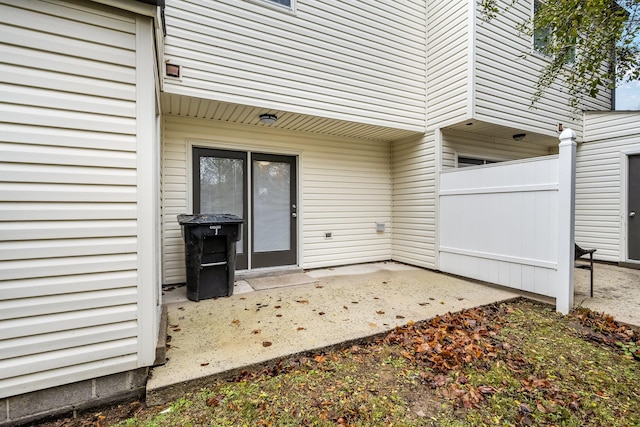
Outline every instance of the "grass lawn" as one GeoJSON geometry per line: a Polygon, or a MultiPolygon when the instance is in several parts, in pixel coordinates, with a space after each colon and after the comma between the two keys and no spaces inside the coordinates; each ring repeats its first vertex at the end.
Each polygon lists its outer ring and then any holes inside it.
{"type": "Polygon", "coordinates": [[[148,408],[138,402],[120,405],[74,419],[56,420],[58,426],[116,425],[123,426],[474,426],[640,426],[640,335],[637,330],[617,323],[610,317],[580,309],[567,316],[558,315],[551,307],[521,299],[505,304],[487,306],[435,318],[430,321],[407,325],[371,342],[282,361],[259,372],[246,372],[233,379],[212,381],[206,389],[195,390],[167,406],[148,408]]]}

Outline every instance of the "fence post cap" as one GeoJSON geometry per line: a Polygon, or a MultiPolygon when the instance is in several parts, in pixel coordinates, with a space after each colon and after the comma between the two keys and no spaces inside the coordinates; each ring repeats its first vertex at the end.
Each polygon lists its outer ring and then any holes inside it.
{"type": "Polygon", "coordinates": [[[560,141],[571,140],[575,140],[577,136],[576,132],[569,128],[565,128],[562,132],[559,137],[560,141]]]}

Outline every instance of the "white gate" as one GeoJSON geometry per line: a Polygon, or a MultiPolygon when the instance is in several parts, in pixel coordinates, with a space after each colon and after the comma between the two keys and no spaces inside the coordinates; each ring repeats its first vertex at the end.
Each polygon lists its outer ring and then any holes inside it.
{"type": "Polygon", "coordinates": [[[566,150],[561,143],[560,155],[460,169],[447,170],[440,173],[439,212],[439,269],[444,272],[557,298],[558,310],[565,312],[571,307],[573,295],[573,215],[575,155],[575,135],[572,131],[566,150]]]}

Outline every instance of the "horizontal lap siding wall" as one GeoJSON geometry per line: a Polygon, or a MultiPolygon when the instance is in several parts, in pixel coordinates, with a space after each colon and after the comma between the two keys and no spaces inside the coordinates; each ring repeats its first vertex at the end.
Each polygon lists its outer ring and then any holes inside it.
{"type": "MultiPolygon", "coordinates": [[[[476,26],[476,73],[475,94],[477,119],[547,135],[555,135],[558,122],[581,132],[582,117],[572,118],[567,102],[567,90],[559,84],[554,84],[536,104],[534,109],[530,107],[539,73],[547,62],[544,56],[532,51],[533,43],[531,37],[520,34],[516,28],[517,23],[524,22],[532,16],[533,0],[519,0],[509,8],[510,1],[500,0],[504,11],[488,22],[483,22],[479,10],[476,26]]],[[[610,106],[610,91],[603,89],[597,101],[586,96],[580,107],[587,110],[608,110],[610,106]]]]}
{"type": "Polygon", "coordinates": [[[427,27],[427,128],[441,127],[467,119],[471,114],[469,108],[472,104],[470,89],[470,66],[471,54],[470,13],[468,0],[433,0],[428,2],[427,27]]]}
{"type": "Polygon", "coordinates": [[[477,135],[471,133],[452,131],[443,132],[442,143],[443,170],[456,167],[456,155],[459,156],[493,160],[500,161],[515,160],[543,156],[549,154],[550,149],[541,145],[529,144],[525,142],[515,142],[508,140],[477,135]]]}
{"type": "Polygon", "coordinates": [[[136,368],[138,343],[137,333],[136,112],[136,23],[134,17],[80,2],[2,1],[0,5],[0,49],[2,53],[0,93],[0,397],[11,395],[136,368]]]}
{"type": "Polygon", "coordinates": [[[429,132],[423,138],[413,138],[401,141],[397,141],[392,144],[393,174],[393,238],[392,255],[394,260],[428,268],[435,268],[436,217],[435,142],[435,136],[433,132],[429,132]]]}
{"type": "Polygon", "coordinates": [[[369,1],[297,0],[295,14],[269,6],[269,1],[207,0],[168,0],[166,11],[167,31],[165,57],[172,62],[183,66],[182,80],[165,79],[165,90],[170,93],[350,121],[418,131],[424,131],[425,97],[425,2],[410,0],[401,2],[369,1]]]}
{"type": "Polygon", "coordinates": [[[626,211],[620,211],[627,196],[622,193],[625,187],[623,184],[627,178],[621,167],[626,158],[626,154],[640,154],[640,112],[611,112],[607,113],[587,112],[585,116],[585,142],[577,146],[576,175],[576,204],[575,237],[576,242],[583,247],[596,248],[595,258],[612,262],[624,261],[625,251],[623,245],[626,240],[626,211]]]}
{"type": "Polygon", "coordinates": [[[198,119],[188,119],[168,116],[164,118],[163,168],[163,284],[185,282],[183,239],[175,215],[193,211],[190,205],[191,180],[188,162],[187,141],[199,146],[237,150],[298,155],[301,192],[299,212],[302,256],[300,266],[304,268],[313,268],[391,259],[391,172],[389,143],[332,137],[303,133],[283,132],[198,119]],[[376,232],[376,221],[386,222],[386,232],[376,232]],[[324,239],[325,232],[332,232],[332,239],[324,239]]]}

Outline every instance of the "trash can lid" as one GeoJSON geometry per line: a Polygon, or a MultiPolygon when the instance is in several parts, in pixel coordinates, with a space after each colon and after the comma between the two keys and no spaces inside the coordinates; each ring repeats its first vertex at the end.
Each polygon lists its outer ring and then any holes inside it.
{"type": "Polygon", "coordinates": [[[181,214],[177,216],[178,221],[181,225],[188,224],[233,224],[242,223],[243,219],[235,215],[229,214],[218,214],[203,213],[199,214],[181,214]]]}

